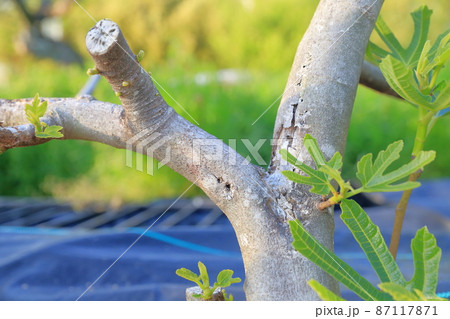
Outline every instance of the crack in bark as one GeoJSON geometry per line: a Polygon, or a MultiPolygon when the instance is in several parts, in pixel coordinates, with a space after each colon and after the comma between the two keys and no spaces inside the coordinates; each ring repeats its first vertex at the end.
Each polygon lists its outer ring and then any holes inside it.
{"type": "Polygon", "coordinates": [[[291,127],[295,126],[295,117],[298,105],[298,103],[291,104],[292,108],[293,106],[292,113],[293,113],[292,116],[291,123],[291,127]]]}

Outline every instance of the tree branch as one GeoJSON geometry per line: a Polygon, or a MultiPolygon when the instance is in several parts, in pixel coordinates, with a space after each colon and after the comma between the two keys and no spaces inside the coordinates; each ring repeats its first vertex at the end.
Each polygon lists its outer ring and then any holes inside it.
{"type": "Polygon", "coordinates": [[[40,139],[35,136],[35,127],[31,124],[26,125],[22,125],[11,127],[7,127],[5,128],[0,126],[0,152],[3,152],[9,149],[19,147],[31,146],[41,144],[47,141],[44,139],[40,139]]]}
{"type": "MultiPolygon", "coordinates": [[[[286,216],[273,199],[274,195],[271,189],[262,179],[265,170],[253,165],[224,143],[178,115],[163,99],[153,84],[151,78],[136,61],[118,26],[111,21],[102,20],[87,34],[86,45],[96,64],[96,68],[119,94],[123,107],[86,98],[76,99],[48,99],[49,105],[45,120],[54,125],[62,125],[65,139],[74,138],[98,141],[116,147],[129,149],[152,157],[175,170],[200,187],[225,213],[235,229],[240,246],[246,271],[246,295],[249,300],[281,300],[298,299],[304,297],[303,290],[298,287],[296,278],[301,271],[301,262],[292,268],[292,254],[293,250],[286,216]],[[275,273],[281,269],[286,269],[287,275],[282,279],[273,276],[273,280],[261,280],[261,274],[269,272],[275,273]]],[[[7,101],[1,99],[0,108],[5,116],[5,125],[14,126],[25,123],[24,105],[28,100],[7,101]]],[[[12,148],[12,143],[0,139],[0,144],[12,148]]],[[[316,295],[308,293],[305,298],[314,299],[316,295]]],[[[32,138],[27,138],[32,143],[38,143],[32,138]]]]}
{"type": "MultiPolygon", "coordinates": [[[[198,185],[225,213],[233,226],[240,246],[246,272],[245,291],[248,300],[289,300],[302,298],[315,299],[315,295],[304,282],[298,284],[298,274],[305,274],[304,265],[299,254],[294,255],[286,215],[276,202],[272,188],[263,182],[264,171],[260,168],[250,164],[235,151],[217,139],[178,115],[163,99],[153,84],[150,76],[139,65],[116,24],[105,20],[96,25],[87,35],[87,48],[95,61],[97,70],[104,76],[119,95],[124,107],[125,121],[135,135],[133,139],[133,148],[141,152],[140,145],[151,151],[151,156],[167,165],[198,185]],[[275,277],[267,280],[268,274],[274,274],[281,270],[285,273],[281,278],[275,277]],[[159,146],[155,150],[155,139],[159,146]],[[128,86],[123,86],[123,82],[127,82],[128,86]]],[[[318,270],[313,267],[310,271],[314,275],[318,270]]]]}
{"type": "Polygon", "coordinates": [[[150,76],[138,63],[136,57],[129,47],[119,27],[113,22],[109,20],[101,20],[88,33],[86,37],[86,46],[94,61],[99,74],[105,77],[122,101],[124,112],[124,120],[131,133],[130,139],[126,142],[135,150],[151,156],[167,165],[201,187],[215,203],[219,205],[233,222],[235,216],[239,215],[238,219],[242,218],[237,207],[241,208],[247,200],[249,195],[254,192],[261,193],[261,187],[258,183],[250,182],[249,178],[258,181],[263,170],[251,164],[236,152],[221,141],[178,115],[164,100],[154,85],[150,76]]]}
{"type": "MultiPolygon", "coordinates": [[[[110,145],[119,148],[125,148],[125,143],[130,134],[124,124],[123,119],[123,108],[120,106],[95,100],[87,96],[78,98],[53,98],[45,99],[48,103],[47,111],[45,117],[41,120],[49,125],[58,125],[63,127],[64,139],[78,139],[95,141],[110,145]]],[[[24,110],[26,103],[31,104],[32,99],[6,100],[0,99],[0,114],[3,114],[1,120],[3,127],[0,127],[0,147],[5,150],[16,147],[38,145],[50,141],[51,139],[36,138],[33,125],[27,122],[24,110]]]]}
{"type": "MultiPolygon", "coordinates": [[[[315,237],[329,248],[333,248],[333,215],[317,211],[314,200],[306,190],[294,187],[279,173],[284,167],[277,153],[280,148],[287,148],[306,158],[300,142],[306,132],[316,137],[328,156],[336,150],[343,151],[349,118],[362,63],[364,48],[381,4],[377,2],[373,7],[368,1],[342,1],[322,0],[306,35],[300,44],[288,84],[278,113],[274,136],[280,143],[275,147],[269,175],[262,169],[253,165],[224,143],[178,115],[163,99],[154,85],[150,76],[140,66],[117,25],[109,20],[99,21],[86,37],[86,47],[94,60],[98,72],[106,78],[122,101],[123,107],[85,97],[77,99],[49,99],[48,111],[44,119],[48,124],[63,126],[64,138],[85,139],[132,150],[152,157],[175,170],[200,187],[226,214],[234,228],[241,250],[246,274],[245,291],[248,300],[317,300],[317,296],[305,282],[313,278],[334,291],[339,291],[336,282],[292,248],[292,240],[287,221],[297,215],[315,237]],[[342,35],[342,42],[333,42],[342,35]],[[357,19],[361,13],[364,19],[357,19]],[[336,130],[330,134],[330,127],[336,130]]],[[[0,100],[0,114],[5,114],[3,133],[0,137],[0,147],[13,147],[42,142],[32,136],[33,127],[25,124],[24,103],[30,100],[0,100]],[[21,130],[27,133],[16,133],[21,130]]]]}
{"type": "Polygon", "coordinates": [[[365,60],[362,66],[360,78],[359,83],[365,86],[381,93],[385,94],[401,99],[401,98],[388,84],[379,68],[372,64],[366,61],[365,60]]]}

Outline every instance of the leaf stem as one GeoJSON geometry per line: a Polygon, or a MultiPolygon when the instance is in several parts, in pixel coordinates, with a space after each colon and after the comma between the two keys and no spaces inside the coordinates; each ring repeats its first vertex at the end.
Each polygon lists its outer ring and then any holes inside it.
{"type": "MultiPolygon", "coordinates": [[[[395,259],[397,254],[404,218],[408,204],[412,192],[412,188],[403,192],[400,200],[395,209],[395,218],[390,243],[389,250],[394,258],[395,259]]],[[[418,106],[419,112],[419,118],[417,126],[416,135],[412,152],[411,157],[413,160],[423,149],[428,132],[428,126],[435,112],[428,111],[425,107],[418,106]]],[[[417,181],[424,169],[420,169],[409,176],[408,181],[412,182],[417,181]]]]}
{"type": "Polygon", "coordinates": [[[415,158],[418,154],[419,152],[423,150],[424,144],[427,136],[428,130],[428,126],[434,114],[434,112],[429,111],[424,107],[419,106],[419,117],[414,144],[412,152],[412,158],[415,158]]]}
{"type": "Polygon", "coordinates": [[[333,187],[331,183],[328,183],[328,187],[329,187],[331,192],[333,195],[333,197],[335,197],[339,196],[339,191],[338,193],[334,187],[333,187]]]}
{"type": "Polygon", "coordinates": [[[338,196],[334,196],[330,198],[326,201],[320,202],[317,207],[318,207],[319,210],[323,210],[329,207],[334,206],[334,205],[339,203],[342,199],[341,197],[338,201],[337,197],[339,197],[339,193],[338,196]]]}
{"type": "Polygon", "coordinates": [[[364,188],[362,187],[359,188],[351,191],[347,194],[346,194],[345,198],[349,198],[358,194],[364,191],[364,188]]]}
{"type": "MultiPolygon", "coordinates": [[[[396,207],[395,212],[395,217],[393,229],[391,237],[389,249],[395,260],[397,254],[401,233],[404,218],[406,211],[407,206],[412,192],[412,189],[403,192],[400,200],[396,207]]],[[[419,170],[409,176],[408,180],[413,182],[417,180],[420,176],[423,170],[419,170]]]]}
{"type": "Polygon", "coordinates": [[[346,199],[351,197],[364,191],[364,188],[362,187],[352,190],[348,193],[348,189],[344,187],[343,190],[345,190],[341,193],[338,193],[334,194],[333,192],[333,196],[327,200],[319,203],[318,207],[321,211],[322,210],[340,203],[343,199],[346,199]]]}
{"type": "Polygon", "coordinates": [[[337,193],[335,195],[331,197],[326,201],[320,202],[318,206],[319,209],[322,210],[340,203],[345,197],[341,194],[337,193]]]}

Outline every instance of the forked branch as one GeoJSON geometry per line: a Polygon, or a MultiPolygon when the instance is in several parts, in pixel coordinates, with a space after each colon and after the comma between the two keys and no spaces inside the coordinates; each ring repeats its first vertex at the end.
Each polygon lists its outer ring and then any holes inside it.
{"type": "MultiPolygon", "coordinates": [[[[234,228],[241,250],[246,273],[245,291],[248,300],[310,300],[318,297],[305,282],[315,277],[325,286],[337,293],[339,289],[335,281],[294,250],[291,244],[292,238],[287,221],[297,214],[301,216],[306,228],[326,247],[333,250],[333,216],[318,210],[308,191],[298,193],[280,173],[284,168],[278,156],[278,149],[290,147],[295,155],[301,153],[301,142],[305,133],[310,133],[323,145],[326,155],[343,150],[351,111],[360,73],[366,44],[381,6],[382,0],[351,0],[347,1],[321,0],[308,31],[300,44],[276,120],[274,139],[281,142],[275,146],[269,174],[262,169],[251,164],[227,145],[177,114],[164,100],[155,87],[149,74],[141,67],[117,25],[109,20],[101,20],[87,35],[86,46],[95,63],[95,70],[107,79],[122,102],[123,107],[86,98],[76,99],[49,99],[48,114],[42,119],[50,124],[62,126],[64,137],[91,140],[122,148],[127,148],[150,156],[173,169],[200,187],[226,214],[234,228]]],[[[25,100],[9,101],[0,99],[0,108],[5,132],[25,123],[25,115],[15,116],[23,110],[25,100]]],[[[16,142],[10,137],[0,140],[0,147],[7,148],[41,143],[32,136],[32,129],[29,125],[23,128],[27,133],[15,134],[16,142]]]]}

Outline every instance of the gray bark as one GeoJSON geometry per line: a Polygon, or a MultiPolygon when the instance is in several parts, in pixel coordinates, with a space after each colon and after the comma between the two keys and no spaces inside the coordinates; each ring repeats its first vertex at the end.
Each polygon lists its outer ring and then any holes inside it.
{"type": "Polygon", "coordinates": [[[389,95],[397,98],[401,98],[388,84],[383,75],[380,69],[374,65],[366,61],[364,61],[362,68],[360,77],[359,82],[363,85],[381,93],[389,95]]]}
{"type": "MultiPolygon", "coordinates": [[[[275,125],[272,160],[268,171],[251,164],[230,147],[180,116],[166,103],[153,84],[151,76],[141,68],[118,26],[113,21],[101,20],[86,36],[86,45],[100,74],[106,78],[114,90],[119,93],[123,107],[85,97],[74,99],[49,99],[49,108],[44,121],[51,125],[62,125],[65,139],[82,139],[96,141],[119,148],[131,147],[135,151],[154,157],[198,185],[226,214],[236,233],[245,266],[245,292],[248,300],[316,300],[317,296],[306,283],[308,279],[315,279],[338,294],[338,285],[333,279],[294,250],[291,245],[292,239],[287,222],[297,217],[313,235],[329,249],[333,249],[333,218],[331,209],[324,212],[317,209],[318,197],[310,194],[306,188],[292,183],[284,178],[280,171],[293,168],[281,161],[278,150],[286,148],[307,163],[312,164],[302,146],[302,140],[306,132],[314,136],[328,158],[336,151],[343,153],[351,111],[360,74],[366,44],[383,1],[354,0],[344,1],[322,0],[319,5],[309,28],[299,45],[287,86],[280,105],[275,125]]],[[[0,148],[5,149],[47,142],[33,136],[33,125],[26,123],[23,111],[25,100],[0,100],[0,109],[4,128],[0,126],[0,148]]]]}

